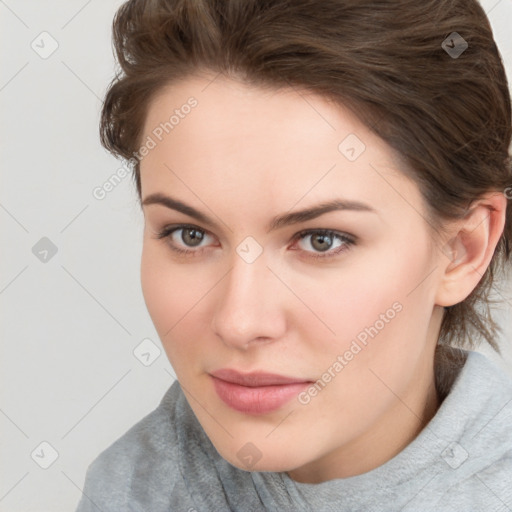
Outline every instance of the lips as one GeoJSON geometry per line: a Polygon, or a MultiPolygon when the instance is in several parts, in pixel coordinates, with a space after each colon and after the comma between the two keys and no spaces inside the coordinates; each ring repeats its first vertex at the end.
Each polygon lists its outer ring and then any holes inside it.
{"type": "Polygon", "coordinates": [[[222,380],[243,386],[252,387],[256,387],[282,385],[298,383],[311,382],[305,379],[285,377],[280,375],[263,372],[253,372],[245,374],[229,369],[222,369],[211,373],[212,376],[222,380]]]}
{"type": "Polygon", "coordinates": [[[263,372],[254,372],[245,374],[229,369],[223,369],[211,373],[215,390],[222,401],[236,411],[248,414],[265,414],[279,409],[307,387],[312,381],[263,372]]]}

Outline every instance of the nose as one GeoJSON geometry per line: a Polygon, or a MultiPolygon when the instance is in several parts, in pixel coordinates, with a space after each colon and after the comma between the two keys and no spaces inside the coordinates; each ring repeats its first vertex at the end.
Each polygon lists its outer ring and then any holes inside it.
{"type": "Polygon", "coordinates": [[[254,262],[248,263],[235,253],[231,269],[217,288],[217,300],[212,319],[212,328],[214,333],[227,345],[233,348],[245,350],[255,343],[269,342],[282,338],[286,330],[286,313],[284,285],[267,266],[265,260],[262,255],[254,262]]]}

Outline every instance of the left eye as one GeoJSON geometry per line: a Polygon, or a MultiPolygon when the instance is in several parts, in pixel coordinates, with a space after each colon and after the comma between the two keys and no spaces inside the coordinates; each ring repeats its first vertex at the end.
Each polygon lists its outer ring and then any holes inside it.
{"type": "MultiPolygon", "coordinates": [[[[308,257],[315,259],[333,257],[340,253],[349,249],[355,242],[354,237],[341,233],[330,230],[320,229],[311,229],[296,234],[293,238],[294,243],[309,239],[309,241],[306,245],[313,249],[302,248],[303,252],[308,253],[308,257]]],[[[204,230],[192,225],[182,225],[178,226],[170,226],[165,228],[156,234],[156,239],[169,239],[169,247],[175,252],[186,255],[193,256],[202,252],[201,243],[209,237],[214,238],[204,230]],[[199,248],[194,251],[193,247],[199,248]]]]}
{"type": "MultiPolygon", "coordinates": [[[[342,252],[349,249],[355,242],[354,237],[328,230],[317,230],[304,231],[296,235],[295,239],[299,239],[299,243],[306,239],[310,239],[308,245],[313,248],[313,251],[320,251],[309,255],[314,258],[326,258],[333,257],[342,252]],[[338,241],[337,245],[334,245],[336,239],[338,241]]],[[[306,252],[311,252],[306,249],[306,252]]]]}

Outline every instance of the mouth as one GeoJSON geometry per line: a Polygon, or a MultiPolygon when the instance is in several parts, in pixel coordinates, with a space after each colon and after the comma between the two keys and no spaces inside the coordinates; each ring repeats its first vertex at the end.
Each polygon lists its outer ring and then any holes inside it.
{"type": "Polygon", "coordinates": [[[251,387],[258,387],[284,385],[312,382],[306,379],[290,377],[264,372],[255,371],[250,373],[243,373],[230,369],[222,369],[211,373],[210,375],[218,379],[242,386],[251,387]]]}
{"type": "Polygon", "coordinates": [[[229,369],[223,369],[210,373],[217,396],[227,405],[238,412],[254,415],[266,414],[278,410],[310,385],[312,381],[263,372],[254,372],[245,374],[229,369]]]}

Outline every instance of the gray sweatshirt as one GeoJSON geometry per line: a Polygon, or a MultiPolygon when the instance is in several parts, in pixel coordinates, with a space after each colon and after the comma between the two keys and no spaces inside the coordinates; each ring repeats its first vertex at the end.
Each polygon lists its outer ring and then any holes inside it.
{"type": "Polygon", "coordinates": [[[96,457],[87,470],[83,495],[76,512],[171,512],[274,511],[278,512],[325,511],[407,511],[416,512],[465,511],[512,512],[512,379],[483,355],[472,351],[453,351],[452,356],[441,358],[436,364],[436,384],[443,400],[438,412],[414,440],[401,452],[383,465],[361,475],[314,484],[297,483],[284,473],[244,471],[233,466],[220,456],[198,422],[177,381],[170,386],[157,408],[132,427],[121,437],[96,457]]]}

